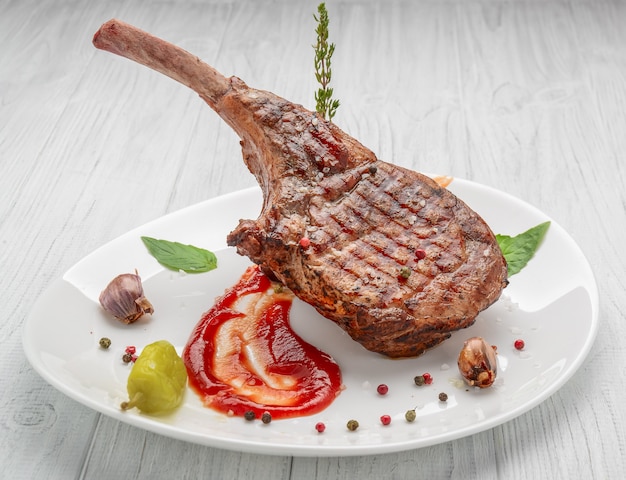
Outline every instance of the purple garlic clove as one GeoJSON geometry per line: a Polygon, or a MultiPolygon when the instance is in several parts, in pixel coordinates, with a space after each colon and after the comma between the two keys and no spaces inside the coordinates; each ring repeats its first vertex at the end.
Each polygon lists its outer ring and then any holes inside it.
{"type": "Polygon", "coordinates": [[[497,372],[497,361],[495,347],[488,345],[482,337],[472,337],[465,341],[458,358],[458,368],[463,378],[468,385],[482,388],[486,388],[492,385],[496,378],[497,372]]]}
{"type": "Polygon", "coordinates": [[[141,279],[138,274],[121,274],[114,278],[102,292],[99,298],[100,303],[104,310],[112,315],[120,321],[127,324],[133,323],[145,314],[152,314],[154,310],[152,304],[145,298],[141,279]]]}

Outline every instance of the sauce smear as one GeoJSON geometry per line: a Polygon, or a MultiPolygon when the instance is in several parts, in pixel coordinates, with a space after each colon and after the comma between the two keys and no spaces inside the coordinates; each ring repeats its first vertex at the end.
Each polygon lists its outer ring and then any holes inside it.
{"type": "Polygon", "coordinates": [[[303,340],[290,328],[289,313],[294,295],[289,291],[274,292],[272,283],[256,265],[248,268],[237,284],[230,288],[199,321],[184,348],[182,357],[188,372],[190,386],[199,394],[205,405],[221,412],[241,416],[248,411],[254,411],[258,419],[264,412],[269,412],[273,419],[285,418],[314,414],[326,408],[342,390],[340,369],[331,357],[303,340]]]}

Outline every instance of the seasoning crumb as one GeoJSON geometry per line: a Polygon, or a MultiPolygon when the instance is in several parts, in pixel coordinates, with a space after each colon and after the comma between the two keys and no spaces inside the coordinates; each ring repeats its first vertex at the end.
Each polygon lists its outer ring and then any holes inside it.
{"type": "Polygon", "coordinates": [[[347,422],[347,429],[351,431],[353,431],[357,430],[359,426],[359,422],[356,420],[352,419],[347,422]]]}

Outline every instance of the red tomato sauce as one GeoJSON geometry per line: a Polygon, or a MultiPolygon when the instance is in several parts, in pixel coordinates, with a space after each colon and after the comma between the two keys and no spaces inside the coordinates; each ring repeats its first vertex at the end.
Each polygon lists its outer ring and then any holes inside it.
{"type": "Polygon", "coordinates": [[[183,360],[187,368],[190,385],[202,399],[206,406],[230,415],[243,416],[246,411],[254,411],[258,419],[266,411],[275,419],[314,414],[325,409],[342,390],[341,373],[339,367],[330,356],[304,341],[291,328],[288,317],[294,295],[289,291],[275,292],[271,281],[255,265],[248,268],[237,284],[227,290],[203,316],[192,333],[183,351],[183,360]]]}

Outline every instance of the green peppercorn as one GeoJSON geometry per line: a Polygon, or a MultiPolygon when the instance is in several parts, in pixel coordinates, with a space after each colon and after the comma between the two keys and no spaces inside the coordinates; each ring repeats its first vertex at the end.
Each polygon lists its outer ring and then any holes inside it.
{"type": "Polygon", "coordinates": [[[111,344],[111,340],[110,339],[106,337],[102,337],[99,341],[100,348],[107,349],[109,348],[111,344]]]}
{"type": "Polygon", "coordinates": [[[407,422],[411,422],[415,421],[416,417],[416,413],[415,410],[407,410],[407,411],[405,414],[405,418],[407,422]]]}
{"type": "Polygon", "coordinates": [[[268,424],[271,422],[272,418],[270,413],[268,412],[264,412],[262,415],[261,420],[264,424],[268,424]]]}
{"type": "Polygon", "coordinates": [[[411,271],[409,267],[405,266],[403,266],[400,271],[400,275],[403,279],[407,279],[410,277],[411,273],[411,271]]]}
{"type": "Polygon", "coordinates": [[[445,392],[441,392],[438,397],[441,402],[446,402],[448,400],[448,396],[445,392]]]}
{"type": "Polygon", "coordinates": [[[255,420],[256,416],[254,411],[250,410],[244,413],[244,417],[247,421],[251,421],[255,420]]]}
{"type": "Polygon", "coordinates": [[[351,431],[354,431],[358,429],[359,425],[358,421],[353,419],[352,419],[347,422],[347,429],[351,431]]]}
{"type": "Polygon", "coordinates": [[[423,375],[419,375],[414,377],[414,381],[415,385],[419,386],[423,386],[425,383],[425,379],[423,375]]]}

